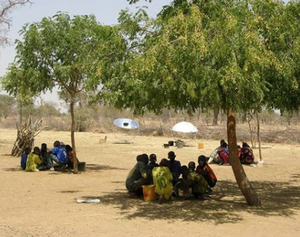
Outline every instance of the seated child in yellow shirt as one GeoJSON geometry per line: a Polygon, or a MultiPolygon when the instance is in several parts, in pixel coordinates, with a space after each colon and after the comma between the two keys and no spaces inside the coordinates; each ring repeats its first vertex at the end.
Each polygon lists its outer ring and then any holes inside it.
{"type": "Polygon", "coordinates": [[[33,152],[30,153],[27,158],[26,165],[26,171],[31,171],[36,172],[40,171],[37,169],[37,165],[41,164],[42,161],[41,160],[39,156],[40,152],[40,148],[38,147],[34,147],[33,152]]]}

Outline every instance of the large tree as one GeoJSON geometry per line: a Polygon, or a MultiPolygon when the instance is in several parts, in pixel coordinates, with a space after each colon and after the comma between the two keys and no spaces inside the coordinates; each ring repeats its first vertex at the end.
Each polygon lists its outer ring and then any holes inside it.
{"type": "MultiPolygon", "coordinates": [[[[75,114],[74,110],[80,94],[85,91],[90,79],[98,69],[95,67],[95,63],[102,64],[113,64],[114,61],[118,61],[119,54],[122,54],[123,41],[115,27],[105,26],[99,24],[93,15],[75,16],[72,19],[67,13],[58,13],[54,16],[49,18],[43,18],[41,22],[33,23],[25,25],[20,32],[23,39],[16,42],[16,58],[3,82],[4,88],[11,94],[17,95],[21,89],[33,93],[37,93],[58,87],[65,100],[69,103],[72,122],[71,123],[71,141],[75,157],[76,157],[75,132],[75,114]],[[18,77],[13,76],[14,72],[18,72],[18,77]],[[20,90],[15,89],[20,87],[20,90]]],[[[74,171],[77,172],[77,164],[74,164],[74,171]]]]}
{"type": "MultiPolygon", "coordinates": [[[[111,79],[105,86],[111,90],[106,91],[109,95],[113,91],[112,101],[117,108],[133,108],[136,113],[142,113],[148,110],[158,113],[164,108],[172,108],[186,111],[191,114],[200,108],[213,108],[217,105],[227,113],[227,130],[230,156],[233,171],[239,186],[249,205],[261,205],[260,200],[255,190],[250,183],[238,158],[236,130],[236,111],[259,110],[264,106],[276,107],[279,103],[272,105],[272,99],[279,90],[272,91],[280,82],[282,86],[281,90],[286,92],[293,87],[295,80],[289,77],[278,54],[268,47],[268,39],[263,33],[264,26],[270,29],[276,25],[276,21],[262,22],[264,14],[275,14],[274,18],[282,22],[282,14],[285,10],[284,3],[276,1],[237,1],[175,0],[171,6],[165,7],[156,22],[149,27],[143,41],[140,42],[138,50],[129,50],[130,54],[124,62],[124,66],[127,70],[111,79]]],[[[131,15],[122,19],[121,25],[134,20],[131,15]]],[[[282,102],[283,107],[288,106],[280,94],[277,102],[282,102]]],[[[273,34],[274,41],[282,36],[273,34]]],[[[291,19],[290,26],[295,23],[291,19]]]]}

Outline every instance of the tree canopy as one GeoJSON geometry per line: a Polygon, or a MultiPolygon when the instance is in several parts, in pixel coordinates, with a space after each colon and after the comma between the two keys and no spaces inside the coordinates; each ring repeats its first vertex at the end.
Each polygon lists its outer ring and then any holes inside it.
{"type": "MultiPolygon", "coordinates": [[[[213,108],[217,106],[227,112],[227,126],[229,149],[233,170],[240,188],[250,205],[259,205],[260,201],[248,180],[240,164],[237,156],[235,124],[235,111],[259,110],[264,107],[292,110],[299,108],[298,96],[299,72],[297,64],[299,48],[299,10],[299,3],[293,1],[285,6],[283,2],[271,0],[216,1],[196,0],[175,0],[171,5],[164,8],[155,21],[151,22],[139,22],[144,37],[135,50],[129,49],[127,57],[124,61],[122,73],[115,74],[100,93],[111,97],[114,105],[119,108],[133,108],[137,114],[142,114],[147,110],[160,113],[163,108],[172,108],[186,111],[192,115],[198,108],[213,108]]],[[[121,20],[121,25],[129,21],[137,21],[141,18],[134,18],[131,14],[121,20]]]]}
{"type": "MultiPolygon", "coordinates": [[[[247,178],[237,156],[235,124],[235,115],[236,111],[259,110],[264,107],[275,108],[283,110],[298,110],[300,105],[299,92],[299,47],[300,43],[299,30],[299,1],[289,2],[286,6],[282,1],[270,0],[244,0],[240,1],[222,0],[174,0],[170,6],[165,6],[156,19],[150,19],[143,9],[132,15],[125,10],[121,12],[118,26],[112,27],[99,25],[94,16],[75,16],[72,20],[67,14],[59,13],[52,18],[45,18],[39,23],[27,24],[21,31],[24,40],[17,42],[17,57],[11,73],[17,72],[18,77],[7,75],[4,88],[13,94],[21,81],[17,78],[22,78],[30,90],[34,93],[53,88],[56,84],[61,89],[64,95],[68,95],[72,117],[71,139],[75,148],[74,131],[74,106],[77,97],[83,90],[98,91],[96,99],[108,102],[121,109],[132,108],[136,114],[142,114],[146,111],[153,111],[158,114],[165,108],[185,111],[192,115],[197,109],[221,108],[226,111],[229,149],[233,170],[240,187],[249,205],[260,205],[259,200],[247,178]]],[[[131,4],[137,0],[128,0],[131,4]]]]}
{"type": "Polygon", "coordinates": [[[65,99],[70,105],[70,110],[72,119],[71,132],[71,138],[73,150],[76,156],[75,142],[74,131],[75,133],[74,107],[80,95],[83,91],[87,92],[87,86],[98,70],[97,66],[109,64],[112,65],[114,61],[118,61],[119,54],[122,54],[122,48],[125,48],[123,39],[115,28],[110,26],[103,26],[97,22],[96,18],[92,15],[76,16],[72,18],[66,13],[59,12],[55,16],[47,18],[43,18],[42,21],[25,25],[20,32],[22,39],[17,41],[16,46],[16,58],[9,71],[3,81],[3,86],[10,94],[17,95],[21,92],[36,94],[48,90],[52,90],[55,86],[58,87],[65,99]]]}

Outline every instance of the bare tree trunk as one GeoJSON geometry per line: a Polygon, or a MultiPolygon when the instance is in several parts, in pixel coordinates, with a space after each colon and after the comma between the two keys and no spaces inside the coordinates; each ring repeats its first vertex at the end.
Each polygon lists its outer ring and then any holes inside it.
{"type": "Polygon", "coordinates": [[[24,5],[28,3],[33,3],[29,0],[2,0],[0,6],[0,25],[1,29],[0,40],[0,45],[3,46],[9,43],[9,38],[8,40],[7,34],[11,26],[12,20],[12,19],[10,16],[11,11],[19,6],[24,5]]]}
{"type": "Polygon", "coordinates": [[[201,111],[198,107],[197,112],[197,121],[199,122],[200,121],[201,111]]]}
{"type": "Polygon", "coordinates": [[[22,102],[20,102],[19,105],[19,124],[22,125],[23,121],[23,109],[22,102]]]}
{"type": "Polygon", "coordinates": [[[218,118],[219,112],[219,108],[215,108],[213,111],[214,115],[213,120],[213,126],[219,125],[218,124],[218,118]]]}
{"type": "Polygon", "coordinates": [[[253,137],[254,137],[254,133],[253,129],[254,130],[251,126],[251,122],[253,118],[251,111],[250,111],[247,113],[249,117],[247,120],[249,128],[251,142],[251,146],[254,147],[256,147],[255,141],[253,137]]]}
{"type": "Polygon", "coordinates": [[[262,152],[261,147],[260,132],[260,125],[258,112],[256,110],[255,114],[256,112],[257,127],[257,139],[259,147],[259,159],[262,160],[262,152]]]}
{"type": "Polygon", "coordinates": [[[248,205],[253,206],[260,206],[261,202],[256,192],[249,181],[242,166],[238,157],[237,143],[236,132],[236,113],[230,109],[227,109],[227,134],[228,138],[229,154],[233,171],[234,174],[238,185],[247,202],[248,205]]]}
{"type": "Polygon", "coordinates": [[[71,141],[73,152],[74,160],[73,158],[73,163],[74,173],[77,174],[78,172],[78,167],[76,151],[75,138],[75,113],[74,115],[75,100],[74,96],[71,96],[70,108],[71,116],[71,141]]]}

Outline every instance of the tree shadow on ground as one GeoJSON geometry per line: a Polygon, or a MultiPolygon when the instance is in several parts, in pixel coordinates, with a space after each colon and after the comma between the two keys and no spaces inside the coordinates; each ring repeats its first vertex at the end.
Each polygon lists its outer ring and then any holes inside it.
{"type": "MultiPolygon", "coordinates": [[[[115,167],[106,165],[92,164],[86,164],[85,166],[85,170],[81,172],[99,172],[105,170],[128,170],[124,168],[115,167]]],[[[73,170],[66,169],[62,169],[58,168],[54,171],[56,172],[52,172],[49,174],[56,174],[56,175],[64,173],[73,173],[73,170]]],[[[15,172],[16,171],[20,171],[24,172],[24,170],[23,170],[18,167],[14,167],[9,168],[5,168],[2,170],[7,171],[11,171],[15,172]]],[[[50,170],[45,170],[48,171],[50,170]]],[[[43,172],[45,171],[40,171],[43,172]]]]}
{"type": "Polygon", "coordinates": [[[24,172],[24,170],[23,170],[19,167],[13,167],[15,168],[12,167],[10,168],[3,168],[4,171],[12,171],[17,172],[15,171],[20,172],[24,172]]]}
{"type": "Polygon", "coordinates": [[[99,204],[111,205],[119,208],[122,215],[126,218],[131,219],[138,218],[170,220],[193,221],[211,221],[217,224],[230,223],[234,223],[243,221],[243,216],[241,212],[245,212],[256,215],[265,217],[280,216],[292,217],[296,210],[300,210],[300,187],[297,185],[293,186],[291,183],[277,182],[251,182],[263,202],[261,207],[252,207],[247,205],[245,199],[242,195],[236,183],[229,181],[219,181],[213,192],[207,200],[199,200],[192,198],[185,200],[175,198],[171,201],[160,205],[157,200],[152,202],[146,202],[141,198],[135,198],[129,197],[125,189],[117,190],[113,193],[109,193],[100,197],[84,197],[87,198],[99,198],[102,202],[99,204]]]}
{"type": "MultiPolygon", "coordinates": [[[[85,168],[83,171],[79,171],[79,175],[80,173],[91,172],[100,172],[104,170],[127,170],[122,168],[109,166],[107,165],[91,164],[87,164],[86,163],[85,168]]],[[[67,168],[65,169],[56,169],[55,172],[53,172],[49,173],[52,175],[67,174],[73,174],[74,172],[75,171],[67,168]]]]}
{"type": "Polygon", "coordinates": [[[90,171],[95,171],[110,170],[127,170],[123,168],[109,166],[107,165],[91,164],[86,164],[85,167],[85,171],[89,172],[90,171]]]}

